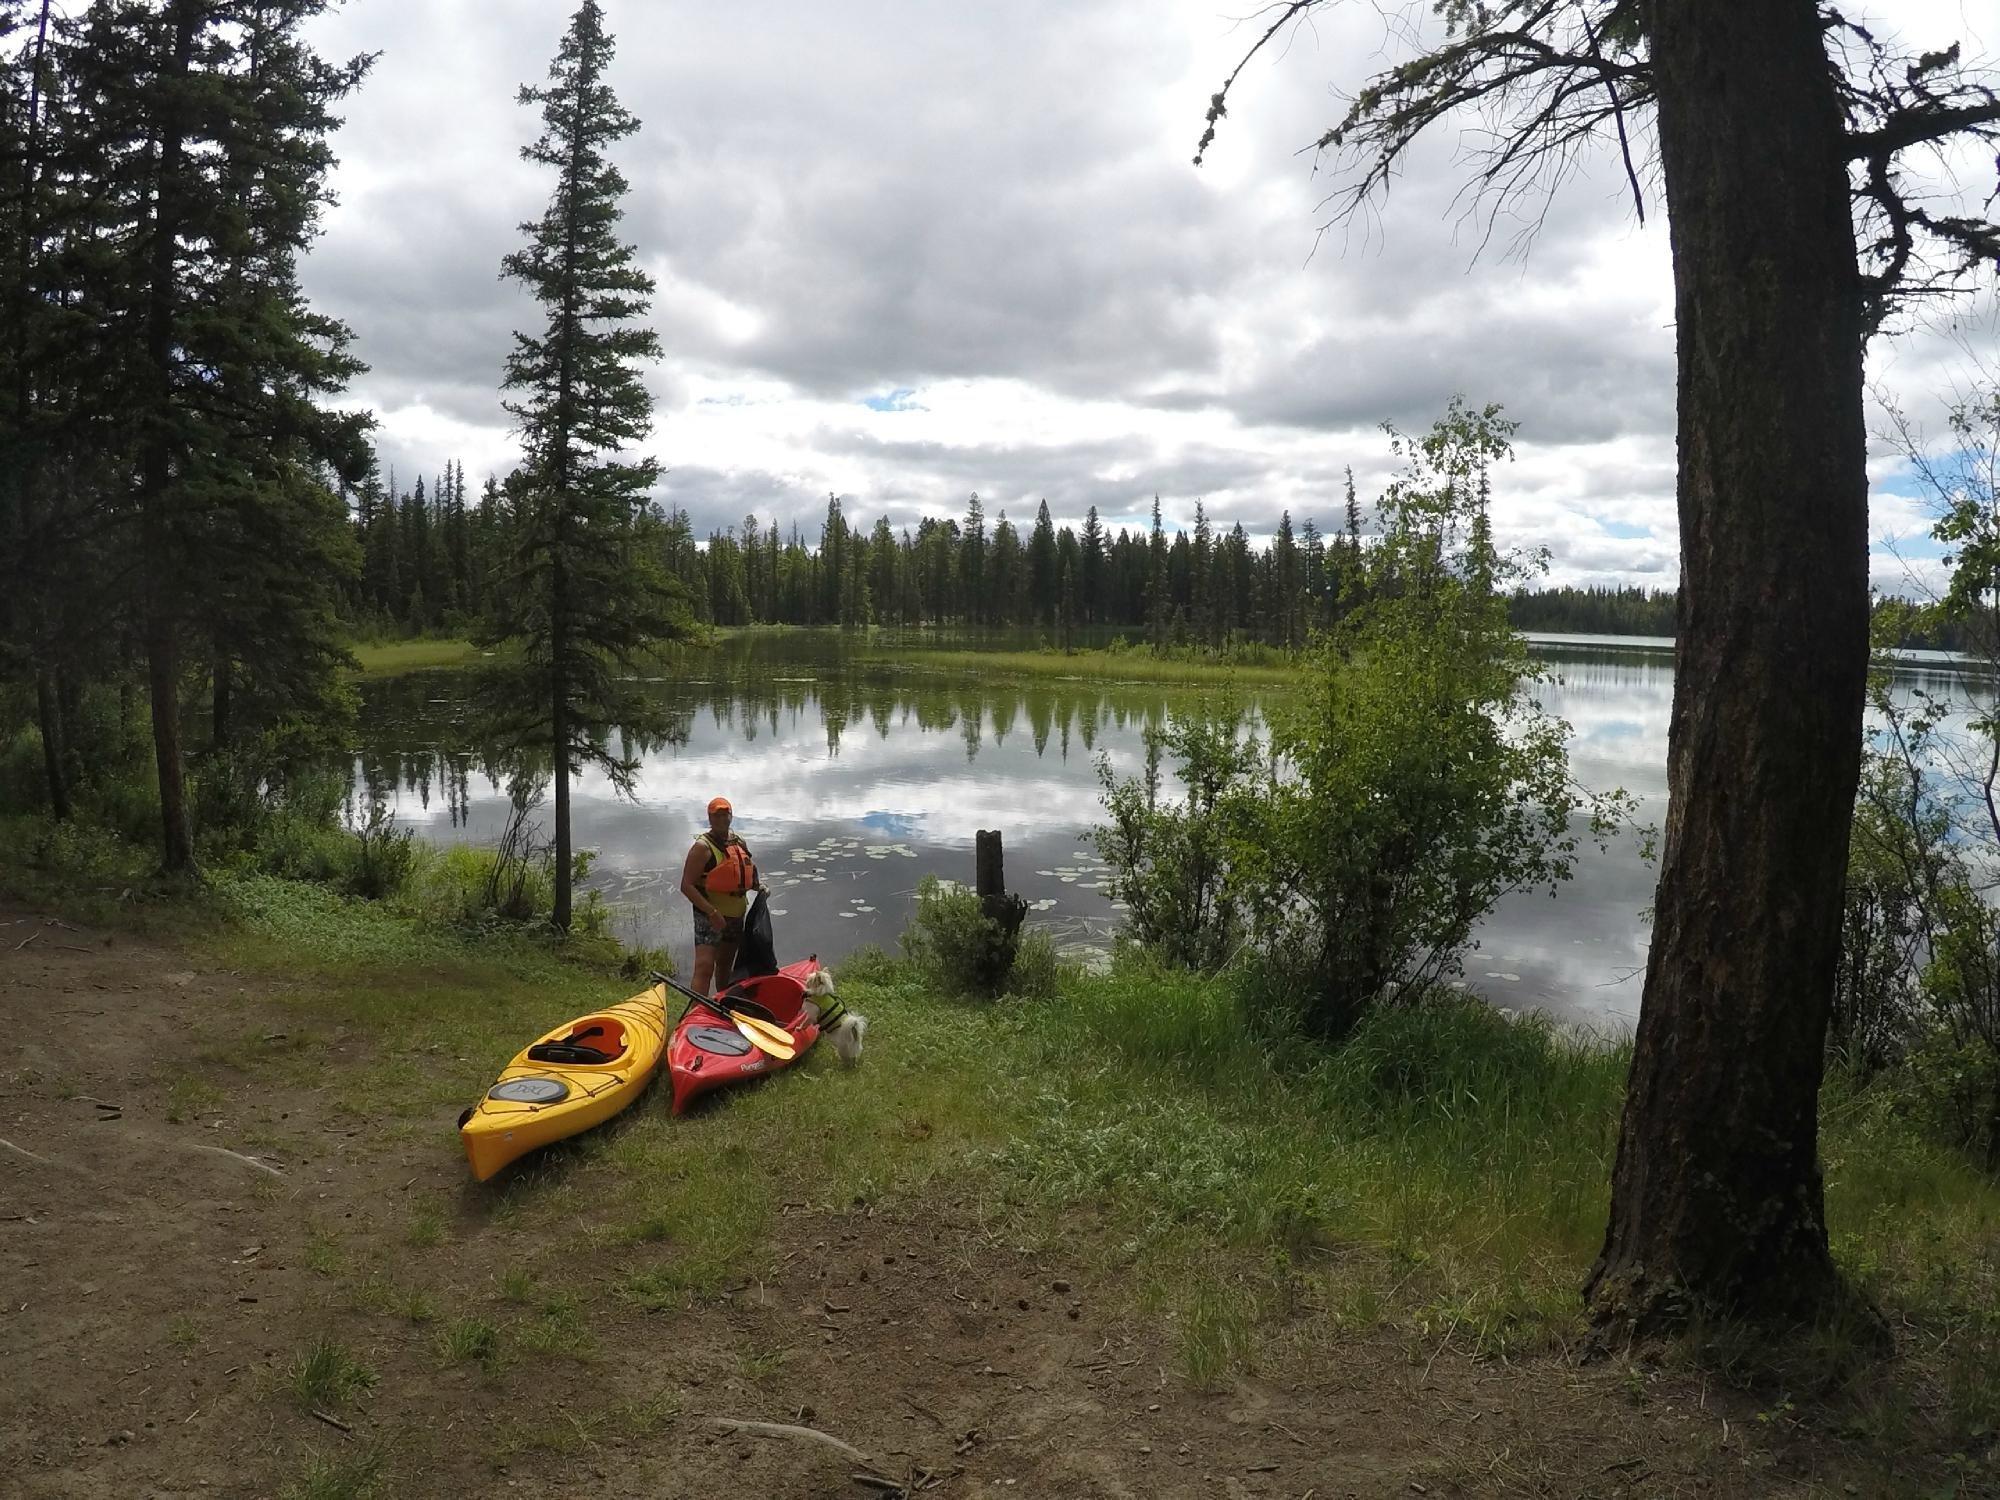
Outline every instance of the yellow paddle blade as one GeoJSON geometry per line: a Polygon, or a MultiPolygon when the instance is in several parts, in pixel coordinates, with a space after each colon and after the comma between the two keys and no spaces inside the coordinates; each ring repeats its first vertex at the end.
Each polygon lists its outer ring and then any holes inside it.
{"type": "MultiPolygon", "coordinates": [[[[732,1015],[738,1031],[757,1049],[779,1060],[789,1061],[795,1058],[796,1050],[787,1036],[781,1041],[765,1035],[763,1030],[751,1029],[761,1024],[750,1018],[732,1015]]],[[[765,1025],[764,1030],[774,1029],[765,1025]]]]}
{"type": "Polygon", "coordinates": [[[796,1045],[795,1039],[785,1028],[729,1008],[728,1013],[733,1021],[742,1029],[763,1037],[779,1047],[795,1049],[796,1045]]]}

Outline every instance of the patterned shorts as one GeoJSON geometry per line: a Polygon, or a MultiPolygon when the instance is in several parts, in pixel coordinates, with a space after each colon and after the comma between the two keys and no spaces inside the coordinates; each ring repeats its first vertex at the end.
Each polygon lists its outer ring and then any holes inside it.
{"type": "Polygon", "coordinates": [[[722,931],[712,923],[706,912],[699,908],[691,906],[693,922],[694,943],[697,948],[720,946],[725,940],[722,931]]]}

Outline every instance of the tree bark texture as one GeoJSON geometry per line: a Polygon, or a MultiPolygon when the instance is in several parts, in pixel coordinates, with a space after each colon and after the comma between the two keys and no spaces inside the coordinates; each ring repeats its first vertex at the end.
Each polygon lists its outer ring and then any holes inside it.
{"type": "Polygon", "coordinates": [[[572,839],[570,817],[570,783],[571,733],[568,624],[566,571],[561,551],[563,533],[559,522],[552,568],[551,649],[551,704],[555,828],[555,860],[552,923],[558,931],[567,933],[572,920],[572,839]]]}
{"type": "Polygon", "coordinates": [[[67,820],[72,813],[64,762],[65,748],[63,726],[57,695],[48,672],[44,670],[36,674],[37,713],[44,754],[44,762],[52,816],[58,820],[67,820]]]}
{"type": "Polygon", "coordinates": [[[1817,1104],[1838,947],[1848,839],[1859,761],[1868,622],[1862,301],[1834,81],[1813,0],[1653,0],[1650,23],[1676,290],[1681,578],[1666,829],[1653,935],[1603,1251],[1585,1288],[1601,1327],[1642,1334],[1670,1327],[1699,1305],[1758,1315],[1806,1311],[1834,1288],[1817,1154],[1817,1104]]]}
{"type": "Polygon", "coordinates": [[[230,737],[232,665],[226,653],[217,650],[212,667],[211,715],[212,747],[219,752],[226,747],[230,737]]]}
{"type": "MultiPolygon", "coordinates": [[[[140,465],[141,535],[145,544],[144,626],[163,837],[163,867],[171,872],[192,868],[194,860],[186,815],[178,699],[178,632],[174,601],[180,583],[168,509],[175,474],[166,432],[173,394],[175,280],[185,164],[184,131],[179,100],[174,97],[162,126],[154,198],[154,219],[149,270],[146,345],[153,409],[140,465]]],[[[193,6],[183,4],[175,8],[175,49],[170,76],[177,88],[191,68],[196,23],[193,6]]]]}

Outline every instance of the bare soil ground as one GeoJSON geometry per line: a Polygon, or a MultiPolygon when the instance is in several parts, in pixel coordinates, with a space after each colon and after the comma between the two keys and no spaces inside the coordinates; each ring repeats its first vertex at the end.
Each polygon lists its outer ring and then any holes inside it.
{"type": "MultiPolygon", "coordinates": [[[[517,1221],[519,1196],[469,1181],[448,1113],[427,1132],[378,1133],[344,1107],[343,1080],[379,1040],[338,1033],[292,1037],[300,1013],[271,979],[217,971],[164,944],[0,906],[0,1493],[33,1497],[342,1495],[360,1492],[335,1466],[379,1458],[379,1496],[610,1493],[661,1497],[882,1495],[1291,1497],[1453,1495],[1766,1496],[1939,1493],[1935,1468],[1911,1475],[1784,1407],[1717,1387],[1696,1373],[1550,1360],[1502,1365],[1462,1357],[1446,1330],[1330,1335],[1320,1309],[1299,1306],[1249,1375],[1196,1391],[1177,1373],[1167,1336],[1092,1248],[1102,1229],[1082,1221],[1036,1249],[1009,1244],[977,1203],[962,1200],[783,1214],[766,1273],[685,1309],[645,1311],[617,1288],[666,1247],[607,1236],[551,1258],[517,1221]],[[314,1338],[328,1337],[375,1373],[373,1386],[317,1417],[294,1393],[293,1364],[314,1338]],[[504,1330],[540,1317],[540,1352],[449,1363],[440,1342],[468,1314],[504,1330]],[[862,1450],[866,1463],[814,1442],[722,1430],[716,1418],[806,1425],[862,1450]],[[565,1293],[556,1313],[531,1313],[505,1277],[526,1264],[540,1289],[565,1293]],[[286,1063],[246,1072],[230,1053],[262,1044],[286,1063]],[[440,1206],[435,1244],[411,1230],[413,1207],[440,1206]],[[436,1305],[428,1320],[407,1294],[419,1285],[436,1305]]],[[[1980,1494],[1976,1477],[1940,1492],[1980,1494]]]]}

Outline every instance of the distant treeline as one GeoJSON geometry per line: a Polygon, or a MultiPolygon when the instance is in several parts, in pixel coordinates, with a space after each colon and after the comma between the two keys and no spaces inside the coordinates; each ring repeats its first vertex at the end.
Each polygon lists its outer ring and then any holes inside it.
{"type": "MultiPolygon", "coordinates": [[[[1562,633],[1674,636],[1678,591],[1601,587],[1560,587],[1533,591],[1517,591],[1509,600],[1509,619],[1516,629],[1562,633]]],[[[1878,641],[1893,645],[1901,649],[1971,651],[1996,638],[1996,622],[1988,618],[1946,617],[1942,610],[1918,607],[1901,598],[1883,598],[1873,606],[1878,641]]]]}
{"type": "MultiPolygon", "coordinates": [[[[686,590],[696,617],[710,624],[959,626],[969,628],[1121,628],[1160,644],[1220,645],[1247,639],[1293,647],[1358,601],[1358,572],[1349,561],[1369,542],[1351,496],[1344,528],[1324,534],[1310,517],[1295,528],[1287,512],[1269,544],[1255,547],[1240,524],[1217,531],[1198,503],[1193,530],[1164,531],[1156,499],[1151,528],[1109,530],[1092,507],[1081,529],[1053,525],[1045,501],[1024,534],[1002,511],[989,524],[976,495],[962,519],[924,518],[915,528],[894,529],[884,516],[865,532],[849,523],[842,500],[831,497],[816,540],[752,515],[699,541],[685,510],[654,505],[634,522],[645,543],[686,590]]],[[[491,579],[505,574],[512,502],[504,486],[489,478],[476,499],[468,499],[463,467],[449,463],[441,476],[401,489],[394,474],[358,488],[352,518],[364,561],[346,612],[359,627],[401,633],[476,629],[490,602],[491,579]]],[[[1510,623],[1530,632],[1674,636],[1677,592],[1639,587],[1562,587],[1516,591],[1508,601],[1510,623]]],[[[1916,649],[1965,650],[1966,624],[1906,610],[1898,643],[1916,649]]],[[[1877,614],[1901,603],[1884,599],[1877,614]]]]}
{"type": "MultiPolygon", "coordinates": [[[[1149,529],[1106,529],[1093,506],[1080,530],[1054,526],[1044,501],[1031,525],[1018,529],[1002,510],[990,523],[976,494],[962,519],[926,517],[913,528],[894,529],[885,516],[865,531],[849,522],[842,500],[830,497],[816,543],[754,515],[699,540],[683,509],[653,506],[633,521],[640,542],[685,589],[696,617],[711,624],[868,625],[1045,628],[1057,635],[1093,626],[1129,629],[1158,643],[1222,645],[1247,638],[1294,646],[1358,601],[1357,557],[1363,544],[1359,508],[1350,494],[1346,528],[1327,536],[1310,519],[1295,529],[1288,513],[1268,546],[1254,547],[1241,524],[1219,531],[1198,503],[1193,530],[1164,531],[1156,499],[1149,529]]],[[[351,510],[363,561],[347,612],[360,627],[401,631],[476,628],[491,602],[491,579],[506,576],[514,502],[506,487],[489,479],[476,500],[469,500],[462,468],[449,464],[442,477],[401,490],[394,476],[359,487],[351,510]]]]}
{"type": "Polygon", "coordinates": [[[1563,633],[1674,636],[1677,592],[1636,587],[1563,587],[1533,591],[1517,590],[1509,600],[1509,620],[1517,629],[1563,633]]]}

